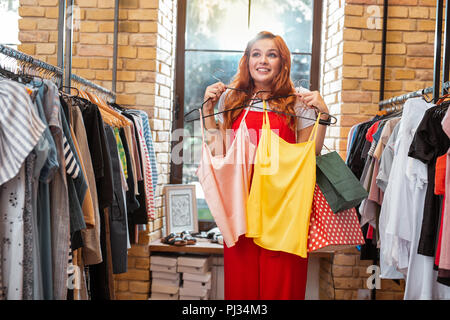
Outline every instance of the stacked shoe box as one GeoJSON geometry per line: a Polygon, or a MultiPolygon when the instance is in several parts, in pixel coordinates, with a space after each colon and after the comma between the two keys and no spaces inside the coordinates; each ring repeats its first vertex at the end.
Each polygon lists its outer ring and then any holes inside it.
{"type": "Polygon", "coordinates": [[[208,300],[210,296],[211,284],[211,261],[210,257],[196,256],[187,256],[178,256],[178,264],[177,268],[178,272],[182,274],[182,285],[179,291],[179,300],[208,300]]]}
{"type": "Polygon", "coordinates": [[[150,266],[151,276],[151,295],[150,300],[178,300],[179,298],[180,283],[181,279],[180,274],[177,270],[177,256],[151,255],[151,262],[150,266]]]}
{"type": "Polygon", "coordinates": [[[210,297],[211,300],[224,300],[224,260],[223,256],[212,256],[211,282],[212,281],[210,297]]]}

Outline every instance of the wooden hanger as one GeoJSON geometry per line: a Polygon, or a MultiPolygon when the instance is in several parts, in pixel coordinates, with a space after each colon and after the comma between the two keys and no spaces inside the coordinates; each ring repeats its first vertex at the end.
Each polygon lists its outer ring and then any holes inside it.
{"type": "Polygon", "coordinates": [[[446,95],[441,96],[436,103],[436,105],[439,105],[445,101],[449,101],[450,99],[450,94],[444,94],[446,95]]]}
{"type": "Polygon", "coordinates": [[[104,106],[100,105],[97,101],[97,100],[90,96],[89,93],[83,90],[79,91],[81,97],[93,103],[98,106],[100,112],[101,112],[103,120],[109,125],[111,126],[118,127],[122,127],[122,125],[118,118],[114,116],[107,110],[105,110],[104,106]]]}
{"type": "Polygon", "coordinates": [[[104,111],[110,115],[117,120],[118,126],[119,127],[123,127],[130,126],[130,123],[128,119],[118,112],[112,108],[102,99],[96,95],[92,93],[88,92],[85,93],[90,97],[90,100],[96,104],[104,111]]]}
{"type": "Polygon", "coordinates": [[[387,110],[385,109],[381,110],[380,110],[375,114],[378,116],[382,116],[387,115],[387,110]]]}

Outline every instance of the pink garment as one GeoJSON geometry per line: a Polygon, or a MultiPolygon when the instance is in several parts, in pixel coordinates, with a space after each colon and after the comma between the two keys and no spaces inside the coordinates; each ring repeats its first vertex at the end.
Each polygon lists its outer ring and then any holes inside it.
{"type": "MultiPolygon", "coordinates": [[[[439,269],[443,269],[450,270],[450,211],[449,213],[450,207],[450,148],[447,153],[447,163],[446,167],[444,209],[442,223],[442,231],[440,255],[439,260],[439,269]]],[[[448,110],[442,122],[442,127],[444,132],[450,137],[450,114],[448,110]]]]}
{"type": "Polygon", "coordinates": [[[205,195],[205,199],[227,246],[232,248],[238,240],[239,236],[245,234],[247,230],[246,217],[246,206],[250,188],[251,172],[256,150],[256,146],[251,142],[249,132],[245,121],[249,108],[247,108],[246,112],[235,135],[235,137],[227,151],[225,156],[213,156],[209,147],[205,141],[202,117],[200,118],[203,142],[202,147],[202,155],[200,163],[196,173],[205,195]]]}

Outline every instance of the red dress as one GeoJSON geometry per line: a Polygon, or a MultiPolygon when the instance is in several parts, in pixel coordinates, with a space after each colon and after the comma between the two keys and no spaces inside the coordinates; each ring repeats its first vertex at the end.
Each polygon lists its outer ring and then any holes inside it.
{"type": "Polygon", "coordinates": [[[439,232],[438,240],[438,244],[436,249],[435,260],[435,266],[437,267],[439,266],[441,250],[441,243],[443,227],[444,216],[445,208],[445,185],[446,169],[447,153],[437,158],[435,169],[435,189],[434,193],[437,195],[443,195],[444,197],[442,204],[441,218],[439,232]]]}
{"type": "MultiPolygon", "coordinates": [[[[304,300],[306,287],[308,259],[284,252],[268,250],[258,246],[254,243],[252,238],[248,238],[243,235],[233,247],[229,248],[224,244],[224,254],[225,300],[304,300]]],[[[296,134],[287,124],[284,116],[269,112],[271,129],[283,139],[290,143],[296,143],[296,134]]],[[[255,144],[259,143],[264,112],[249,111],[245,120],[250,134],[251,141],[255,144]]],[[[242,111],[240,116],[232,123],[233,132],[237,130],[244,114],[242,111]]]]}

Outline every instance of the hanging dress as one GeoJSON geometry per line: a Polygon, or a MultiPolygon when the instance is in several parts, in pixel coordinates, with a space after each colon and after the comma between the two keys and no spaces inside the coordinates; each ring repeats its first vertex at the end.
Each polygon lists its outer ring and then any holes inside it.
{"type": "MultiPolygon", "coordinates": [[[[308,230],[316,176],[315,140],[320,114],[318,117],[307,142],[292,144],[287,142],[271,130],[268,114],[265,109],[261,140],[257,149],[252,185],[247,206],[247,237],[254,238],[254,242],[265,249],[290,253],[307,258],[307,248],[308,230]]],[[[265,100],[263,104],[266,110],[265,100]]]]}
{"type": "Polygon", "coordinates": [[[250,187],[251,171],[256,149],[256,146],[251,142],[245,119],[249,109],[248,107],[240,123],[239,127],[233,140],[225,155],[213,156],[209,147],[205,141],[203,123],[203,119],[200,112],[200,119],[202,134],[202,157],[198,168],[196,172],[205,195],[205,199],[225,242],[228,247],[232,247],[238,240],[239,236],[245,234],[247,230],[246,217],[246,206],[250,187]]]}
{"type": "MultiPolygon", "coordinates": [[[[279,251],[267,250],[255,244],[253,239],[242,235],[234,246],[230,248],[224,243],[224,278],[225,300],[303,300],[305,297],[307,277],[308,260],[297,255],[279,251]]],[[[285,141],[292,144],[296,143],[296,132],[288,126],[285,116],[270,112],[268,115],[270,120],[271,128],[285,141]]],[[[264,112],[250,110],[245,120],[253,144],[258,145],[260,141],[264,112]]],[[[244,112],[243,112],[233,121],[231,129],[235,131],[239,128],[244,112]]],[[[313,117],[308,110],[301,108],[297,114],[306,117],[313,117]]],[[[302,122],[297,124],[298,128],[302,129],[312,125],[302,119],[302,122]]]]}

